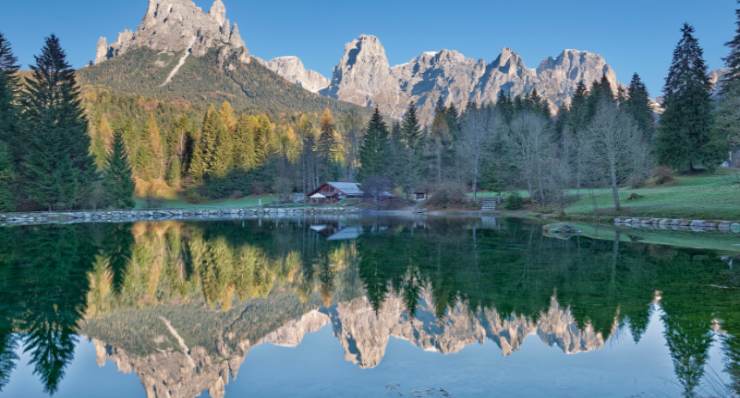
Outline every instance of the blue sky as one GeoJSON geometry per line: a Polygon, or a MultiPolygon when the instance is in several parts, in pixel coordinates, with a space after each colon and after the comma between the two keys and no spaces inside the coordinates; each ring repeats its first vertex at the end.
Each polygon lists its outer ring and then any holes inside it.
{"type": "MultiPolygon", "coordinates": [[[[361,33],[376,34],[384,44],[392,64],[402,63],[424,51],[445,48],[456,49],[471,57],[493,60],[503,47],[510,47],[523,56],[528,66],[535,67],[547,56],[555,56],[564,48],[574,48],[599,52],[614,67],[621,81],[627,82],[634,71],[641,74],[653,95],[659,95],[682,22],[687,21],[695,26],[710,68],[720,67],[728,49],[722,45],[734,35],[734,16],[735,0],[504,0],[455,0],[451,1],[421,0],[224,0],[231,20],[237,22],[251,52],[263,58],[285,55],[299,55],[307,66],[328,76],[343,52],[344,44],[361,33]]],[[[54,33],[60,37],[72,63],[80,67],[94,57],[96,39],[103,34],[112,40],[124,27],[135,28],[146,10],[147,0],[4,0],[0,17],[0,30],[9,37],[24,68],[32,61],[46,35],[54,33]]],[[[212,0],[196,0],[204,8],[209,8],[212,0]]]]}

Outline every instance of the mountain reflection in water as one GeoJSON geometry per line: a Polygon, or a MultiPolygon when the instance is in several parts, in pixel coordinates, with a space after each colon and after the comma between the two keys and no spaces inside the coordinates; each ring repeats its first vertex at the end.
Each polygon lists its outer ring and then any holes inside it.
{"type": "Polygon", "coordinates": [[[515,355],[529,335],[569,355],[597,350],[628,338],[639,343],[653,318],[661,320],[664,343],[671,357],[676,393],[691,397],[740,394],[740,274],[721,253],[577,238],[565,241],[543,237],[541,227],[516,221],[436,220],[421,222],[377,219],[346,221],[273,220],[208,223],[151,223],[0,228],[0,395],[13,393],[15,374],[28,367],[47,394],[64,394],[63,379],[82,337],[92,341],[100,367],[111,361],[121,373],[136,373],[149,397],[197,397],[206,391],[213,397],[223,397],[249,352],[259,345],[298,347],[307,335],[329,327],[346,360],[360,368],[373,369],[381,365],[391,338],[406,340],[421,350],[455,354],[474,344],[493,342],[504,355],[515,355]],[[707,366],[712,347],[719,347],[723,364],[718,370],[707,366]]]}

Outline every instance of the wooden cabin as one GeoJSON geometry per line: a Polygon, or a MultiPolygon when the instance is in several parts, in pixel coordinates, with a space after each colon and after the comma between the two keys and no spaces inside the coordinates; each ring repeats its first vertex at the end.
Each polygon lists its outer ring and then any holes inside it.
{"type": "Polygon", "coordinates": [[[326,182],[313,191],[307,194],[309,200],[314,203],[335,203],[346,198],[362,198],[364,193],[358,183],[346,182],[326,182]]]}

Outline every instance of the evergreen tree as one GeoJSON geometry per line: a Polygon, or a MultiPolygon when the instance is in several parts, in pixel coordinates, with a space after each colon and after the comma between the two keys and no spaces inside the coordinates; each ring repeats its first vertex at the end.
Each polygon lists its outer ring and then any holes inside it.
{"type": "Polygon", "coordinates": [[[506,123],[510,123],[513,116],[514,109],[514,105],[510,97],[504,90],[500,90],[497,97],[496,106],[497,111],[500,112],[506,123]]]}
{"type": "Polygon", "coordinates": [[[605,73],[600,80],[593,82],[592,86],[587,98],[587,105],[588,107],[587,116],[588,123],[593,118],[597,110],[597,108],[602,102],[602,100],[607,100],[613,102],[616,100],[612,87],[605,73]]]}
{"type": "Polygon", "coordinates": [[[339,166],[338,162],[339,152],[338,144],[336,136],[336,126],[331,112],[327,107],[322,114],[319,122],[320,132],[317,147],[319,166],[319,180],[335,180],[339,175],[339,166]]]}
{"type": "Polygon", "coordinates": [[[211,172],[214,163],[218,137],[219,116],[214,106],[210,106],[206,112],[204,119],[199,141],[196,144],[193,152],[193,156],[190,167],[190,174],[194,179],[199,180],[211,172]]]}
{"type": "Polygon", "coordinates": [[[656,148],[659,162],[681,171],[695,171],[699,165],[709,168],[715,167],[725,154],[712,142],[711,125],[712,120],[711,115],[710,83],[707,73],[707,68],[703,58],[703,51],[694,35],[694,30],[692,26],[684,24],[681,38],[674,52],[672,62],[664,89],[664,112],[661,118],[658,132],[656,148]]]}
{"type": "Polygon", "coordinates": [[[715,113],[714,126],[714,131],[719,140],[724,141],[729,147],[733,151],[740,147],[740,8],[736,10],[737,22],[736,34],[732,41],[725,44],[730,48],[730,53],[725,59],[727,72],[723,77],[720,96],[715,113]]]}
{"type": "Polygon", "coordinates": [[[360,180],[363,181],[371,177],[386,177],[386,166],[389,156],[389,132],[381,114],[378,108],[376,108],[367,128],[360,151],[360,160],[361,164],[360,173],[360,180]]]}
{"type": "Polygon", "coordinates": [[[736,32],[734,38],[730,41],[726,43],[726,46],[730,48],[730,54],[724,59],[727,67],[727,73],[723,76],[722,87],[722,91],[723,93],[728,90],[730,85],[733,84],[737,85],[740,80],[740,8],[735,10],[736,16],[736,32]]]}
{"type": "Polygon", "coordinates": [[[649,95],[646,87],[637,73],[635,73],[632,78],[628,91],[627,99],[624,103],[624,110],[633,118],[643,135],[643,143],[652,144],[655,131],[655,121],[653,112],[651,108],[649,95]]]}
{"type": "Polygon", "coordinates": [[[109,153],[103,178],[103,183],[108,200],[108,205],[113,208],[120,209],[125,209],[133,207],[134,184],[132,176],[132,172],[124,142],[122,132],[119,131],[114,133],[113,138],[112,148],[109,153]]]}
{"type": "Polygon", "coordinates": [[[18,89],[18,79],[17,75],[18,69],[17,60],[12,51],[10,44],[2,33],[0,33],[0,141],[4,141],[8,146],[16,147],[18,122],[17,118],[16,97],[18,89]]]}
{"type": "Polygon", "coordinates": [[[398,137],[393,137],[397,141],[391,145],[395,152],[395,158],[396,180],[407,195],[411,194],[416,184],[418,184],[422,169],[423,144],[424,136],[417,117],[415,104],[412,101],[403,117],[401,125],[399,127],[398,137]]]}
{"type": "Polygon", "coordinates": [[[32,66],[32,78],[28,80],[21,97],[23,108],[23,141],[26,147],[24,160],[21,164],[19,186],[23,187],[22,195],[30,201],[24,206],[33,209],[76,209],[84,207],[89,198],[93,184],[97,176],[94,162],[90,154],[90,141],[87,129],[87,123],[81,103],[79,89],[76,82],[74,71],[66,61],[66,56],[57,37],[53,35],[47,39],[40,55],[36,57],[36,64],[32,66]]]}
{"type": "Polygon", "coordinates": [[[0,32],[0,211],[11,211],[15,209],[15,176],[14,172],[20,151],[10,151],[14,148],[18,148],[18,122],[16,104],[18,81],[17,74],[18,68],[16,59],[7,40],[0,32]]]}
{"type": "Polygon", "coordinates": [[[401,126],[401,139],[408,148],[414,149],[418,148],[418,145],[422,138],[422,132],[416,112],[416,107],[414,102],[411,102],[405,114],[404,114],[401,126]]]}

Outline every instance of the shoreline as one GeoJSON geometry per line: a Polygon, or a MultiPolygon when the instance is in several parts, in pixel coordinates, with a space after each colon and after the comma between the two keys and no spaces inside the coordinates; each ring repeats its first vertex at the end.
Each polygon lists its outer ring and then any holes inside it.
{"type": "Polygon", "coordinates": [[[226,208],[222,209],[203,208],[199,209],[97,210],[34,212],[0,213],[0,226],[13,226],[55,224],[94,223],[181,220],[183,221],[247,219],[257,217],[314,216],[318,215],[380,217],[423,218],[453,217],[472,218],[497,217],[527,219],[542,222],[584,222],[630,229],[643,229],[672,231],[740,233],[740,221],[675,218],[587,216],[566,215],[561,216],[528,210],[512,211],[503,210],[493,211],[486,211],[458,209],[418,211],[413,209],[389,210],[375,210],[356,207],[322,206],[280,207],[269,207],[226,208]]]}

